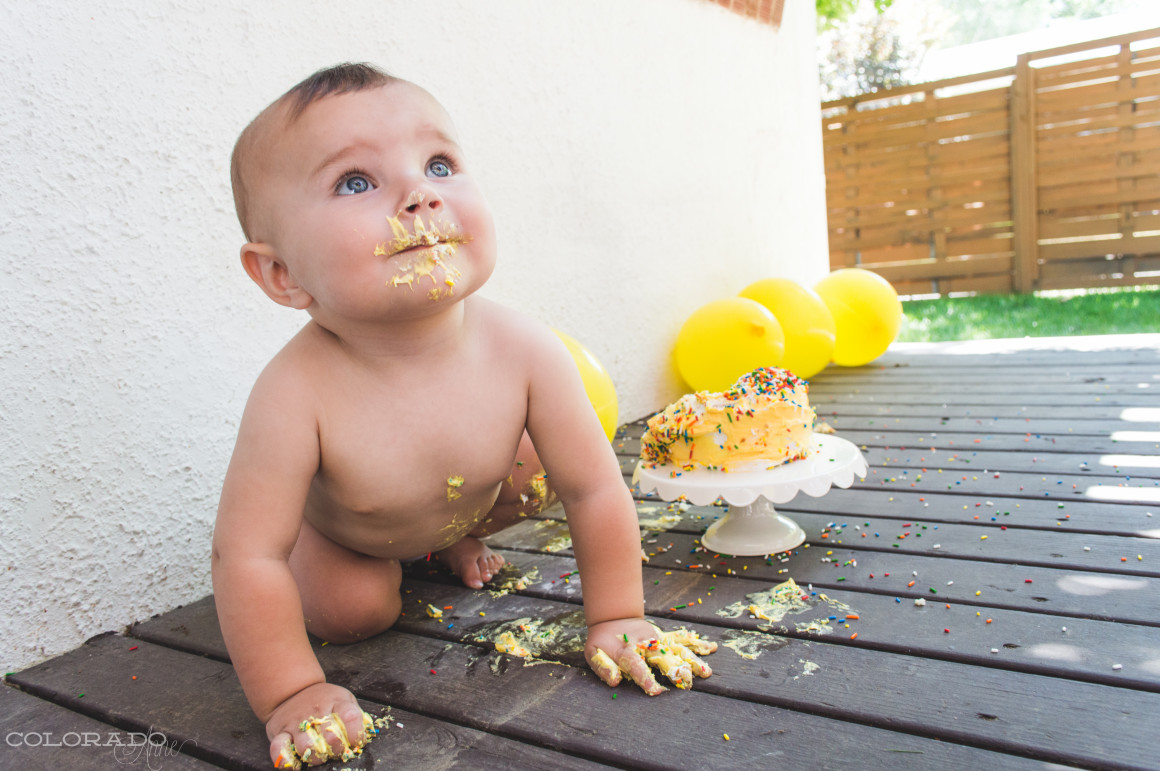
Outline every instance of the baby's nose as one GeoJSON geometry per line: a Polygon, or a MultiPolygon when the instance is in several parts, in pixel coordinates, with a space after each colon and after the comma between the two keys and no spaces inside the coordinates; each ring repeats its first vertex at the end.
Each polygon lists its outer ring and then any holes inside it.
{"type": "Polygon", "coordinates": [[[407,212],[411,214],[417,214],[424,208],[434,211],[439,211],[442,207],[442,199],[436,194],[429,191],[420,191],[416,190],[409,195],[403,208],[407,212]]]}

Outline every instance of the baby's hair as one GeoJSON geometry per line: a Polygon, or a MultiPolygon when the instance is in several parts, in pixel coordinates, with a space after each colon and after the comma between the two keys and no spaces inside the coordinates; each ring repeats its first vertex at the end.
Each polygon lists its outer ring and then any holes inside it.
{"type": "Polygon", "coordinates": [[[231,158],[231,179],[237,215],[247,239],[252,241],[249,223],[249,195],[244,168],[249,165],[248,158],[254,152],[259,133],[257,127],[264,122],[270,120],[272,109],[279,104],[285,104],[287,108],[285,119],[289,124],[294,123],[310,105],[328,96],[382,87],[402,80],[368,63],[352,63],[348,62],[319,70],[291,88],[249,124],[237,140],[231,158]]]}
{"type": "Polygon", "coordinates": [[[319,70],[290,89],[280,100],[288,100],[290,104],[289,120],[293,122],[313,103],[329,95],[356,92],[367,89],[385,86],[399,79],[372,65],[365,63],[345,63],[319,70]]]}

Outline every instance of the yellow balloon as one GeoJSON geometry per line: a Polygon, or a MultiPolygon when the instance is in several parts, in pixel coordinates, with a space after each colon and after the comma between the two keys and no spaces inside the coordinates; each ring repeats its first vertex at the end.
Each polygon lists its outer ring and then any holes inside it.
{"type": "Polygon", "coordinates": [[[889,282],[878,275],[864,269],[848,268],[832,272],[815,285],[814,290],[820,295],[832,314],[836,325],[836,339],[832,361],[841,366],[860,366],[873,360],[885,352],[898,333],[902,317],[902,306],[897,294],[889,282]]]}
{"type": "Polygon", "coordinates": [[[833,316],[820,296],[814,291],[788,279],[780,278],[769,278],[752,283],[741,292],[740,296],[757,301],[770,310],[781,326],[785,339],[785,353],[780,366],[803,378],[809,378],[824,369],[831,360],[834,351],[836,330],[833,316]]]}
{"type": "Polygon", "coordinates": [[[578,367],[586,393],[598,417],[607,437],[611,441],[615,434],[618,424],[618,401],[614,383],[609,373],[591,353],[575,339],[557,330],[551,330],[562,340],[578,367]]]}
{"type": "Polygon", "coordinates": [[[675,350],[676,365],[681,376],[694,390],[720,391],[729,387],[741,376],[758,367],[780,365],[784,352],[784,336],[781,326],[771,312],[755,300],[737,297],[713,301],[696,310],[678,332],[675,350]]]}

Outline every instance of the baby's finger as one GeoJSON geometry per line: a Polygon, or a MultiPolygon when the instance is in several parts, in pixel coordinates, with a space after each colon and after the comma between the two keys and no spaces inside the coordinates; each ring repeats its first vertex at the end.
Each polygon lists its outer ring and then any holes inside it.
{"type": "Polygon", "coordinates": [[[712,673],[711,668],[691,650],[685,646],[677,643],[670,643],[669,648],[675,652],[690,668],[693,675],[703,678],[709,677],[712,673]]]}
{"type": "Polygon", "coordinates": [[[601,649],[597,648],[588,661],[589,665],[592,669],[602,681],[611,687],[616,687],[621,681],[621,673],[620,669],[614,661],[601,649]]]}
{"type": "Polygon", "coordinates": [[[690,665],[680,656],[675,651],[675,646],[666,646],[665,648],[653,647],[646,649],[645,656],[647,663],[658,668],[662,674],[680,689],[689,689],[692,684],[692,674],[690,665]]]}
{"type": "Polygon", "coordinates": [[[346,746],[339,749],[345,752],[361,749],[369,739],[373,728],[373,723],[369,715],[362,710],[355,702],[338,707],[333,716],[339,719],[344,730],[346,741],[346,746]]]}
{"type": "Polygon", "coordinates": [[[668,689],[658,683],[645,659],[638,653],[634,651],[624,651],[618,659],[619,669],[644,690],[647,695],[654,696],[666,691],[668,689]]]}
{"type": "Polygon", "coordinates": [[[272,738],[270,748],[271,759],[275,769],[301,769],[301,763],[295,751],[292,739],[289,733],[283,732],[272,738]]]}
{"type": "MultiPolygon", "coordinates": [[[[353,722],[355,729],[353,736],[347,730],[347,724],[338,713],[331,713],[322,720],[319,729],[331,752],[331,756],[325,760],[336,759],[347,761],[355,756],[354,748],[362,729],[361,715],[358,720],[353,722]]],[[[361,747],[361,743],[356,745],[361,747]]]]}
{"type": "Polygon", "coordinates": [[[703,655],[715,652],[718,646],[716,642],[710,641],[700,637],[697,633],[682,628],[664,634],[663,636],[667,642],[677,643],[686,647],[697,654],[703,655]]]}
{"type": "Polygon", "coordinates": [[[313,718],[309,721],[305,721],[299,726],[299,730],[294,737],[294,748],[303,765],[314,766],[326,761],[330,755],[330,748],[315,726],[318,718],[313,718]]]}
{"type": "Polygon", "coordinates": [[[311,766],[318,765],[332,759],[349,759],[350,746],[345,727],[337,715],[332,713],[319,718],[311,718],[303,722],[299,727],[301,732],[295,741],[295,745],[303,762],[311,766]]]}

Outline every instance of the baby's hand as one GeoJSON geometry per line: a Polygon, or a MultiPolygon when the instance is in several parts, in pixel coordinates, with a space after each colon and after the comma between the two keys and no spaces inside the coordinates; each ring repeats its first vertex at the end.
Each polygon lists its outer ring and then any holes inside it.
{"type": "Polygon", "coordinates": [[[602,681],[611,686],[619,685],[622,672],[635,682],[649,695],[658,695],[668,689],[658,683],[651,670],[653,665],[679,689],[691,688],[693,675],[706,678],[712,674],[710,667],[695,654],[710,654],[718,648],[716,643],[701,639],[697,634],[683,629],[666,633],[642,619],[626,619],[599,623],[590,627],[585,652],[588,663],[602,681]]]}
{"type": "Polygon", "coordinates": [[[318,683],[304,689],[281,704],[266,723],[267,735],[270,740],[270,755],[275,768],[301,768],[303,762],[309,765],[318,765],[331,759],[349,760],[359,753],[372,734],[376,733],[371,716],[363,711],[353,695],[342,687],[326,683],[318,683]]]}

